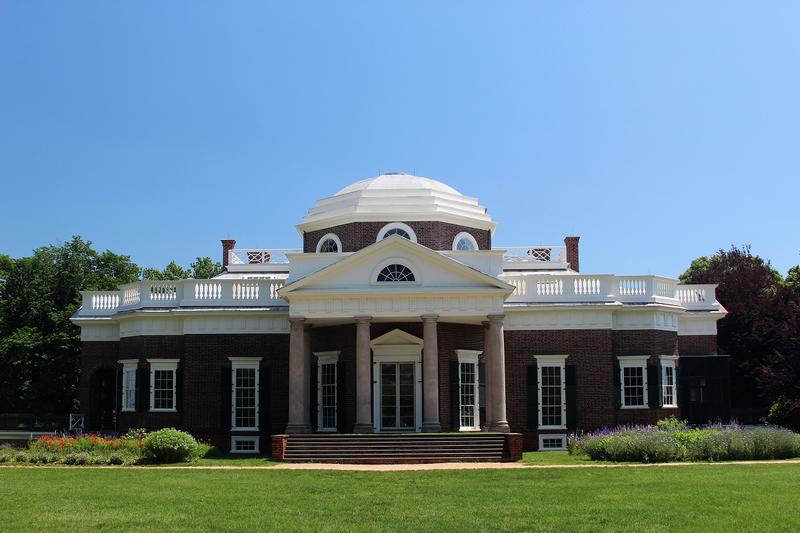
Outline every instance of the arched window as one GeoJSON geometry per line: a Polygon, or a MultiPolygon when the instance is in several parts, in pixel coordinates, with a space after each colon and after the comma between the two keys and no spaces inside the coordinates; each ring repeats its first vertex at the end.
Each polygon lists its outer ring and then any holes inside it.
{"type": "Polygon", "coordinates": [[[472,235],[466,232],[462,232],[455,236],[453,243],[453,250],[458,251],[471,251],[478,250],[478,246],[476,241],[472,235]]]}
{"type": "Polygon", "coordinates": [[[399,222],[395,222],[386,225],[379,231],[376,242],[378,242],[393,235],[398,235],[413,242],[417,242],[417,238],[415,233],[411,227],[405,224],[399,222]]]}
{"type": "Polygon", "coordinates": [[[399,264],[390,264],[381,270],[377,278],[377,282],[412,282],[416,281],[413,272],[406,266],[399,264]]]}
{"type": "Polygon", "coordinates": [[[339,253],[342,247],[341,242],[337,235],[330,233],[322,237],[318,242],[316,251],[319,253],[339,253]]]}

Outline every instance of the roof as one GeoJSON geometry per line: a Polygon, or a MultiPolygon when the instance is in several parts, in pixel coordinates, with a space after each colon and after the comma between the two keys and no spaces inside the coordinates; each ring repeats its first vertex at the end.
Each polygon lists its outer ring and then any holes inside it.
{"type": "Polygon", "coordinates": [[[342,189],[332,196],[317,201],[297,227],[300,232],[313,231],[353,222],[436,221],[447,222],[474,228],[494,231],[496,225],[484,206],[480,205],[476,198],[468,197],[446,184],[433,179],[402,173],[388,173],[356,182],[342,189]]]}

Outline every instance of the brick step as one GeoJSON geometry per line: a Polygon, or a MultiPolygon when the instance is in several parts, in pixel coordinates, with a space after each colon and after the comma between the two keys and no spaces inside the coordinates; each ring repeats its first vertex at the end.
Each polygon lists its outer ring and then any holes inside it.
{"type": "Polygon", "coordinates": [[[421,443],[409,443],[405,442],[399,443],[372,443],[350,442],[352,441],[337,443],[320,442],[310,443],[297,443],[290,441],[286,447],[311,447],[318,448],[325,447],[329,448],[348,447],[381,448],[406,447],[430,447],[434,448],[447,447],[461,447],[465,446],[472,447],[492,447],[503,446],[503,442],[480,443],[468,442],[421,443]]]}
{"type": "Polygon", "coordinates": [[[287,444],[328,444],[335,445],[349,443],[364,445],[381,445],[398,444],[421,445],[439,445],[451,443],[467,443],[483,445],[484,444],[502,444],[504,439],[422,439],[317,439],[301,439],[289,438],[287,444]]]}
{"type": "Polygon", "coordinates": [[[502,459],[502,454],[473,452],[468,454],[440,454],[432,453],[400,454],[290,454],[285,455],[285,460],[289,460],[293,459],[300,460],[329,459],[333,460],[340,459],[347,459],[362,458],[371,459],[394,458],[413,458],[426,458],[459,459],[469,457],[473,457],[494,458],[498,460],[502,459]]]}
{"type": "Polygon", "coordinates": [[[397,451],[375,450],[364,450],[349,449],[345,450],[288,450],[284,453],[286,457],[295,456],[326,455],[334,456],[339,455],[343,456],[348,455],[382,455],[386,456],[397,455],[440,455],[445,456],[479,454],[499,455],[502,456],[504,450],[486,450],[478,449],[456,450],[447,451],[443,450],[403,450],[397,451]]]}

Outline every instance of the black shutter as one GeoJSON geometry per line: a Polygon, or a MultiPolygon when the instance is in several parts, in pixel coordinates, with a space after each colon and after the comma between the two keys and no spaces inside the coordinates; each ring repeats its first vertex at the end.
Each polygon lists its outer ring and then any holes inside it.
{"type": "MultiPolygon", "coordinates": [[[[259,425],[261,434],[272,435],[272,429],[270,425],[271,405],[270,399],[271,383],[271,370],[269,366],[261,366],[259,369],[259,425]]],[[[262,452],[264,454],[265,445],[261,444],[262,452]]]]}
{"type": "Polygon", "coordinates": [[[650,365],[647,368],[648,392],[648,406],[651,408],[657,408],[662,406],[661,391],[662,393],[660,366],[650,365]]]}
{"type": "Polygon", "coordinates": [[[451,361],[450,368],[450,393],[451,415],[451,430],[456,432],[460,430],[460,405],[459,382],[459,363],[456,361],[451,361]]]}
{"type": "Polygon", "coordinates": [[[568,429],[574,430],[577,426],[577,402],[576,365],[565,365],[566,407],[566,425],[568,429]]]}
{"type": "Polygon", "coordinates": [[[140,412],[145,412],[149,409],[150,383],[150,372],[148,368],[143,368],[139,367],[136,372],[136,387],[137,391],[136,396],[136,410],[140,412]]]}
{"type": "Polygon", "coordinates": [[[621,373],[621,368],[618,361],[614,363],[613,372],[614,393],[615,403],[615,408],[620,409],[622,405],[622,396],[621,373]]]}
{"type": "Polygon", "coordinates": [[[319,384],[318,379],[318,373],[319,367],[317,363],[312,362],[310,370],[310,384],[309,391],[310,389],[309,408],[310,424],[313,430],[318,430],[318,413],[319,409],[318,394],[318,388],[319,384]]]}
{"type": "Polygon", "coordinates": [[[120,413],[122,408],[123,380],[124,369],[122,365],[118,365],[116,369],[116,398],[115,402],[116,408],[116,413],[120,413]]]}
{"type": "Polygon", "coordinates": [[[345,375],[345,364],[342,360],[337,363],[337,397],[336,401],[337,409],[337,431],[344,434],[344,418],[345,420],[344,409],[345,401],[344,403],[346,382],[345,375]]]}
{"type": "Polygon", "coordinates": [[[175,386],[176,408],[178,412],[182,412],[184,404],[183,398],[184,392],[183,377],[183,373],[182,364],[180,363],[175,372],[175,386]]]}
{"type": "Polygon", "coordinates": [[[539,409],[538,402],[538,370],[537,365],[531,365],[527,367],[527,379],[528,401],[528,428],[533,429],[538,429],[538,413],[539,409]]]}
{"type": "Polygon", "coordinates": [[[485,363],[479,363],[478,368],[479,392],[479,413],[482,426],[487,427],[488,425],[486,415],[486,372],[485,363]]]}
{"type": "Polygon", "coordinates": [[[221,429],[226,432],[230,430],[232,425],[232,417],[231,413],[232,407],[232,394],[231,390],[232,384],[232,371],[231,367],[221,367],[220,386],[220,421],[221,429]]]}

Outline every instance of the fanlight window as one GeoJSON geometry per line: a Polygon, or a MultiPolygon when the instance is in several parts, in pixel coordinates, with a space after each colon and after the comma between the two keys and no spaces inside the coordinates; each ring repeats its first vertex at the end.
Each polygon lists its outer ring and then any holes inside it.
{"type": "Polygon", "coordinates": [[[320,253],[338,253],[338,246],[337,242],[333,239],[328,238],[320,246],[320,253]]]}
{"type": "Polygon", "coordinates": [[[384,239],[389,237],[392,235],[398,235],[406,239],[411,240],[410,234],[405,230],[401,228],[393,228],[386,231],[383,236],[384,239]]]}
{"type": "Polygon", "coordinates": [[[466,237],[462,237],[457,243],[456,250],[461,251],[471,251],[475,250],[475,246],[471,239],[466,237]]]}
{"type": "Polygon", "coordinates": [[[391,264],[381,270],[377,278],[377,282],[415,282],[415,277],[412,271],[406,266],[398,264],[391,264]]]}

